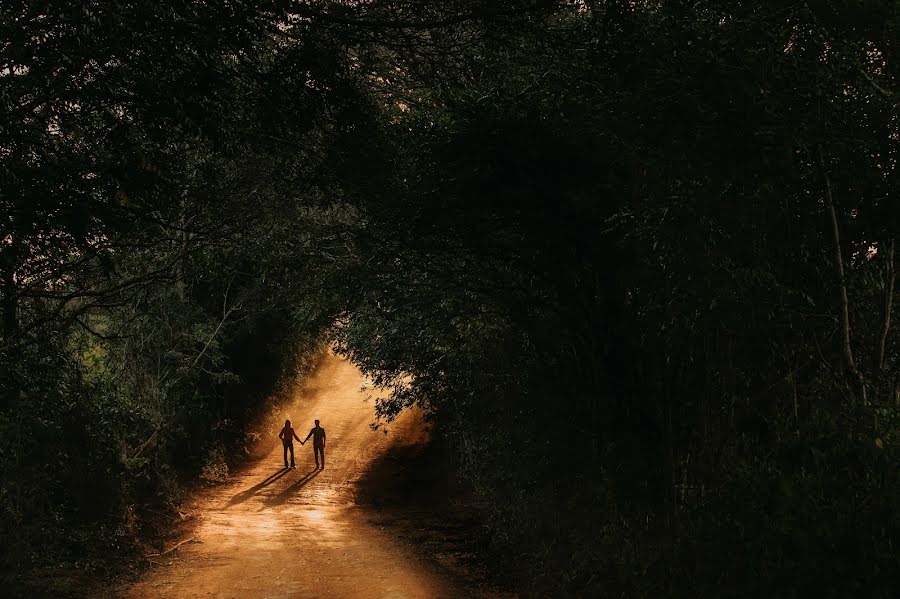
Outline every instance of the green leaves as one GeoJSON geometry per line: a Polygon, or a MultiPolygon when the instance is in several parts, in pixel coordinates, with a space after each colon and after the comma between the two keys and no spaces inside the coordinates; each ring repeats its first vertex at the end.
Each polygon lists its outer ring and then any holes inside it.
{"type": "MultiPolygon", "coordinates": [[[[862,517],[869,544],[846,523],[895,503],[897,337],[889,326],[883,369],[873,376],[873,343],[883,329],[884,267],[873,251],[898,231],[896,16],[883,2],[868,13],[843,2],[767,6],[738,2],[564,4],[522,1],[495,10],[476,2],[316,4],[281,8],[249,2],[166,4],[138,1],[35,7],[24,1],[0,5],[0,339],[1,497],[16,499],[4,522],[48,522],[52,513],[74,528],[88,507],[108,517],[125,513],[119,504],[171,493],[175,466],[221,479],[231,450],[244,447],[244,423],[279,376],[329,337],[392,395],[376,408],[385,420],[413,405],[423,406],[456,447],[462,472],[493,501],[497,547],[526,566],[539,594],[558,593],[563,578],[572,594],[763,596],[853,593],[847,576],[813,576],[819,557],[836,571],[841,544],[861,573],[885,572],[893,533],[862,517]],[[843,241],[857,362],[879,391],[873,404],[848,411],[834,334],[834,285],[815,148],[824,147],[843,241]],[[83,482],[30,467],[47,457],[26,433],[53,434],[72,431],[62,444],[83,475],[96,473],[106,502],[95,502],[83,482]],[[749,547],[750,567],[721,546],[749,547]]],[[[48,540],[38,525],[27,540],[48,540]]]]}

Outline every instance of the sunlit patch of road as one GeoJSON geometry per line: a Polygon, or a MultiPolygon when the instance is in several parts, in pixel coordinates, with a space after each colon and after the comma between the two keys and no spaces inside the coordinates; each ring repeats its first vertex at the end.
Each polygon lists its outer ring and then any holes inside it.
{"type": "Polygon", "coordinates": [[[405,414],[391,426],[388,436],[369,427],[374,411],[363,389],[366,381],[356,368],[338,357],[329,356],[303,390],[299,388],[285,418],[291,418],[301,439],[318,417],[327,432],[326,469],[315,471],[311,446],[295,444],[297,470],[283,471],[280,443],[268,456],[236,475],[230,483],[208,491],[197,507],[202,519],[192,540],[166,556],[165,561],[124,592],[130,599],[181,598],[370,597],[457,597],[465,595],[457,585],[443,577],[427,559],[372,523],[366,508],[354,502],[355,482],[392,444],[418,442],[423,438],[423,424],[418,414],[405,414]]]}

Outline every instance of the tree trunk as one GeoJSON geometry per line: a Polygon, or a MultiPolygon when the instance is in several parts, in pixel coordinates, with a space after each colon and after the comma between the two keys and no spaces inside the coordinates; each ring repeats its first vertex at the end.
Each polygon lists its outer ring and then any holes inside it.
{"type": "Polygon", "coordinates": [[[15,275],[17,260],[15,238],[3,248],[0,263],[0,291],[2,291],[2,329],[4,337],[8,340],[14,336],[18,329],[17,293],[15,275]]]}
{"type": "Polygon", "coordinates": [[[178,220],[178,230],[174,232],[178,241],[178,246],[176,250],[180,255],[175,263],[175,282],[174,287],[177,300],[182,304],[186,302],[186,279],[188,270],[187,253],[188,243],[189,239],[187,231],[187,219],[186,215],[187,205],[186,192],[183,192],[180,202],[178,220]]]}
{"type": "MultiPolygon", "coordinates": [[[[17,255],[17,239],[13,236],[7,244],[0,249],[0,294],[2,294],[2,306],[0,306],[0,328],[3,344],[11,345],[15,343],[15,338],[19,332],[18,313],[18,290],[16,285],[17,255]]],[[[18,353],[18,349],[14,349],[7,355],[8,359],[3,361],[0,377],[6,383],[0,386],[0,414],[7,413],[15,398],[19,396],[18,376],[14,374],[18,353]]]]}
{"type": "Polygon", "coordinates": [[[864,406],[867,402],[865,381],[855,362],[851,344],[849,314],[849,305],[844,266],[843,262],[838,222],[834,205],[832,189],[830,180],[821,149],[819,149],[819,164],[824,183],[824,198],[827,213],[830,221],[833,245],[833,254],[834,270],[838,285],[839,318],[841,350],[843,365],[853,387],[855,387],[864,406]]]}
{"type": "Polygon", "coordinates": [[[875,396],[875,401],[880,400],[881,390],[881,382],[883,371],[885,350],[890,329],[893,298],[895,286],[895,270],[894,266],[895,246],[895,240],[891,239],[885,249],[886,253],[885,258],[886,262],[884,288],[883,317],[881,330],[876,351],[874,370],[876,379],[875,396]]]}

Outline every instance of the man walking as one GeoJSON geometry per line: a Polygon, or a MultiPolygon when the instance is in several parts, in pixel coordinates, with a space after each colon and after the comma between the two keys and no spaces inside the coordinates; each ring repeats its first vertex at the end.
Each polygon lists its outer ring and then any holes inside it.
{"type": "Polygon", "coordinates": [[[321,455],[321,468],[324,469],[324,450],[326,442],[326,437],[325,430],[320,426],[320,422],[317,418],[315,421],[315,427],[311,429],[304,442],[313,436],[314,455],[317,470],[320,466],[319,458],[321,455]]]}

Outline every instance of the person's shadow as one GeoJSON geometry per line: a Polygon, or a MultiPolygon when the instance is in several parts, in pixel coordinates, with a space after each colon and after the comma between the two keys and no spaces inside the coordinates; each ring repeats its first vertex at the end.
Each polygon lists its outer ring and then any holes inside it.
{"type": "Polygon", "coordinates": [[[317,468],[307,473],[301,478],[275,495],[265,500],[265,504],[270,507],[272,507],[283,504],[301,488],[314,479],[322,470],[317,468]]]}
{"type": "Polygon", "coordinates": [[[237,494],[229,501],[228,506],[232,506],[243,502],[249,499],[259,492],[264,487],[274,482],[289,472],[289,469],[282,469],[271,475],[259,483],[248,489],[237,494]]]}

